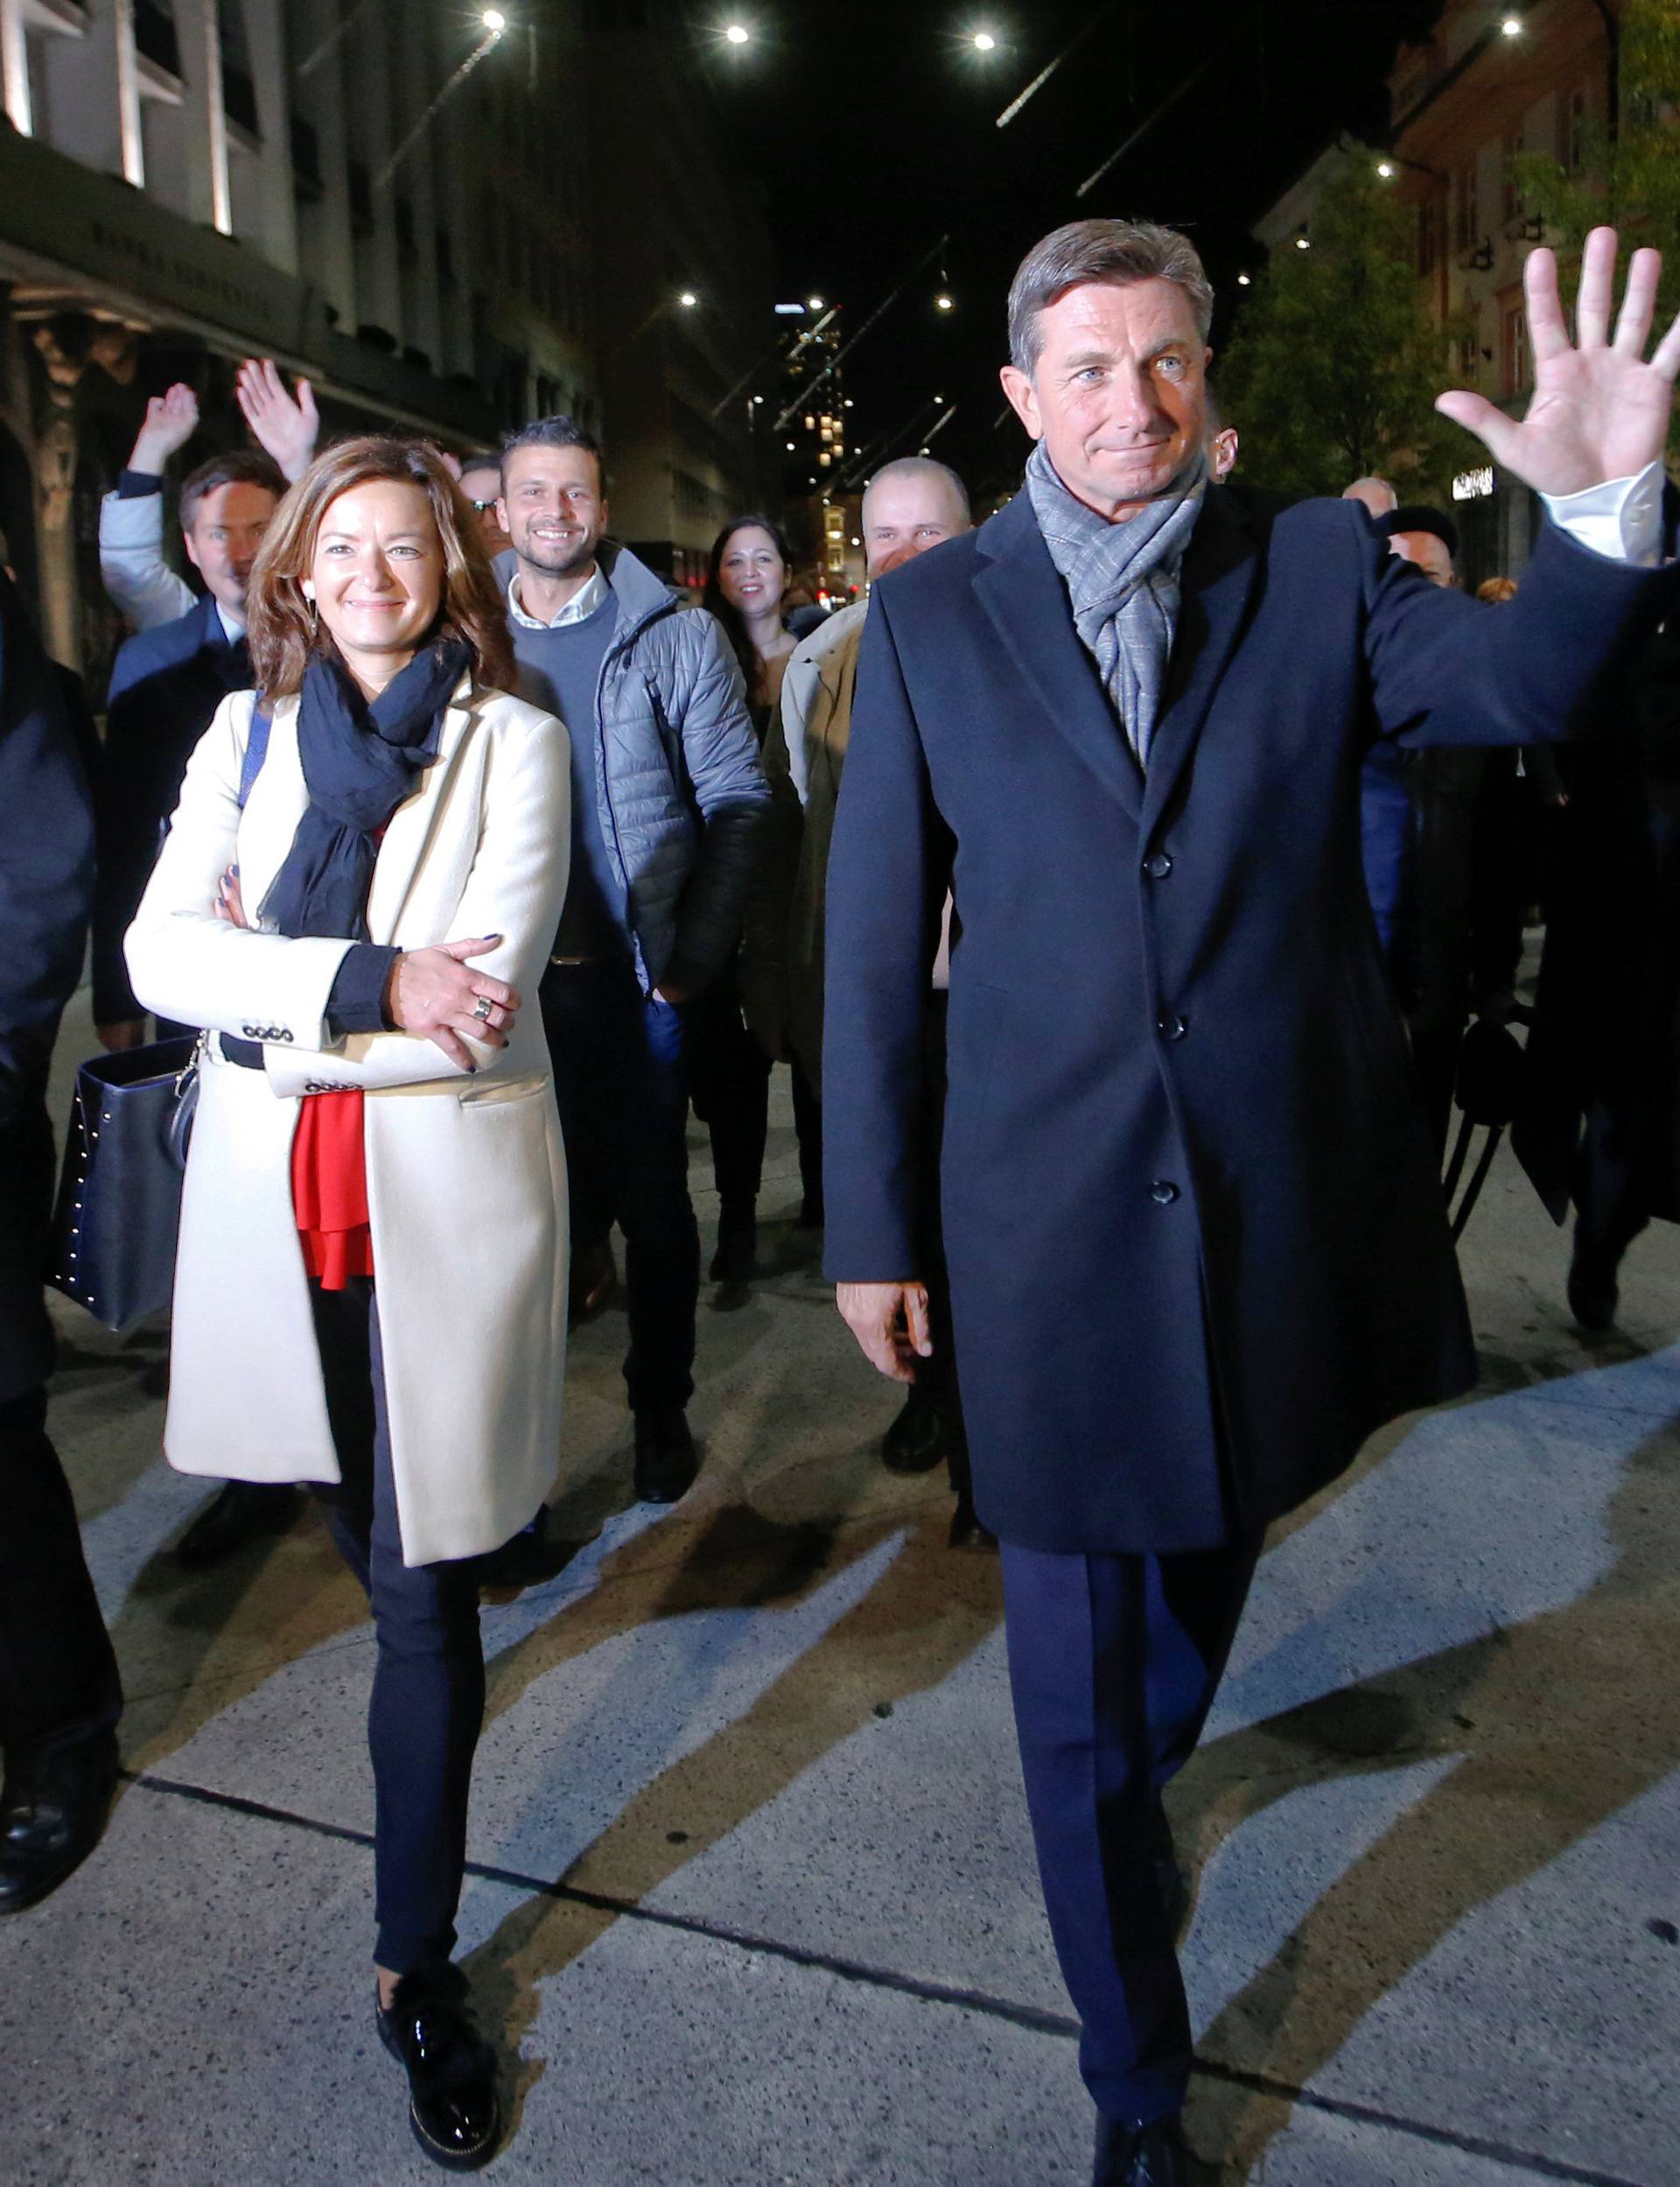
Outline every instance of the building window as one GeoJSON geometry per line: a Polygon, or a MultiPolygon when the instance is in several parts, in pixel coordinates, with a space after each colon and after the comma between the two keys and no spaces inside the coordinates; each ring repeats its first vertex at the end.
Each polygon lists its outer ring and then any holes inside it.
{"type": "Polygon", "coordinates": [[[1463,388],[1474,390],[1479,386],[1481,359],[1476,334],[1471,333],[1461,335],[1457,344],[1459,382],[1463,388]]]}
{"type": "Polygon", "coordinates": [[[217,17],[222,81],[223,109],[227,119],[255,138],[260,135],[256,94],[242,0],[221,0],[217,17]]]}
{"type": "Polygon", "coordinates": [[[1418,205],[1417,263],[1419,277],[1426,278],[1433,274],[1439,261],[1440,250],[1440,205],[1433,194],[1418,205]]]}
{"type": "Polygon", "coordinates": [[[1508,229],[1524,217],[1521,189],[1514,165],[1524,150],[1522,132],[1508,132],[1502,142],[1502,218],[1508,229]]]}
{"type": "Polygon", "coordinates": [[[374,226],[371,173],[364,162],[351,159],[346,167],[347,194],[353,235],[360,239],[374,234],[374,226]]]}
{"type": "Polygon", "coordinates": [[[1526,308],[1520,303],[1507,305],[1502,311],[1502,392],[1508,396],[1523,393],[1530,386],[1531,372],[1526,308]]]}
{"type": "Polygon", "coordinates": [[[136,53],[171,77],[178,80],[181,74],[178,40],[172,9],[165,0],[133,0],[133,27],[136,53]]]}
{"type": "Polygon", "coordinates": [[[1460,253],[1474,250],[1479,242],[1480,233],[1478,164],[1474,160],[1458,175],[1455,246],[1460,253]]]}
{"type": "Polygon", "coordinates": [[[290,118],[290,151],[294,188],[298,196],[314,202],[322,197],[324,186],[321,169],[318,136],[313,126],[300,114],[294,110],[290,118]]]}
{"type": "Polygon", "coordinates": [[[1586,165],[1588,118],[1587,94],[1583,87],[1559,96],[1559,165],[1570,174],[1578,174],[1586,165]]]}

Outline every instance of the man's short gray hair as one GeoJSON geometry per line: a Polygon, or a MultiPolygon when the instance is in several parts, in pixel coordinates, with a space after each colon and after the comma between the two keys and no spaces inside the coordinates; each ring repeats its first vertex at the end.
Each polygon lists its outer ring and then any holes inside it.
{"type": "Polygon", "coordinates": [[[1201,340],[1207,341],[1212,321],[1214,292],[1196,249],[1183,234],[1152,222],[1092,218],[1066,225],[1039,242],[1021,263],[1010,291],[1008,311],[1011,361],[1029,377],[1036,368],[1042,344],[1039,321],[1043,312],[1074,287],[1096,282],[1124,285],[1158,277],[1177,284],[1190,297],[1201,340]]]}
{"type": "Polygon", "coordinates": [[[963,481],[953,469],[933,458],[914,456],[892,459],[872,474],[864,488],[863,501],[865,506],[872,493],[878,484],[897,479],[926,478],[940,480],[952,495],[965,524],[971,522],[971,509],[969,492],[963,481]]]}

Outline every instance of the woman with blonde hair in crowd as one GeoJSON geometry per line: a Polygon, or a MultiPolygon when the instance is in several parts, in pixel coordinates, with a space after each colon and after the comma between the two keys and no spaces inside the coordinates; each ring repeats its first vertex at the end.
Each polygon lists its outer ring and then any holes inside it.
{"type": "Polygon", "coordinates": [[[413,2130],[430,2157],[462,2169],[487,2162],[500,2136],[495,2056],[472,2022],[452,1953],[485,1686],[476,1563],[530,1521],[555,1474],[566,1317],[565,1161],[548,1055],[533,995],[557,924],[568,873],[570,760],[564,728],[515,697],[500,600],[471,514],[435,450],[370,436],[322,454],[277,509],[249,581],[249,635],[257,690],[228,697],[191,760],[172,828],[126,944],[135,990],[151,1010],[208,1029],[181,1211],[166,1454],[182,1471],[311,1483],[339,1547],[370,1599],[377,1644],[368,1727],[375,1796],[376,2016],[379,2036],[408,2069],[413,2130]]]}

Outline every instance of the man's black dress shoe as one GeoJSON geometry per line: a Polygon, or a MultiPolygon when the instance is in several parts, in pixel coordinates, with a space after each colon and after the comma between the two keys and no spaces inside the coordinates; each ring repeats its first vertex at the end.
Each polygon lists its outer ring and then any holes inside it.
{"type": "Polygon", "coordinates": [[[1093,2187],[1194,2187],[1197,2173],[1176,2118],[1127,2127],[1099,2113],[1093,2187]]]}
{"type": "Polygon", "coordinates": [[[1578,1251],[1572,1259],[1566,1283],[1566,1293],[1571,1311],[1578,1325],[1591,1333],[1602,1333],[1612,1328],[1619,1302],[1619,1290],[1613,1271],[1607,1275],[1594,1268],[1578,1251]]]}
{"type": "Polygon", "coordinates": [[[709,1267],[709,1279],[712,1282],[732,1285],[748,1285],[756,1271],[757,1235],[755,1213],[749,1212],[743,1217],[726,1213],[720,1219],[718,1244],[709,1267]]]}
{"type": "Polygon", "coordinates": [[[232,1481],[228,1483],[186,1530],[175,1551],[176,1562],[188,1570],[202,1569],[223,1560],[255,1540],[287,1532],[298,1516],[302,1491],[293,1486],[232,1481]]]}
{"type": "Polygon", "coordinates": [[[445,2168],[466,2170],[484,2167],[497,2152],[501,2129],[495,2053],[479,2033],[466,2006],[466,1979],[452,1966],[431,1973],[410,1973],[399,1981],[388,2010],[375,2001],[377,2030],[385,2047],[407,2070],[410,2092],[410,2120],[416,2140],[427,2155],[445,2168]]]}
{"type": "Polygon", "coordinates": [[[902,1408],[882,1438],[882,1459],[888,1470],[901,1475],[919,1475],[933,1470],[947,1457],[949,1438],[939,1400],[913,1384],[902,1408]]]}
{"type": "Polygon", "coordinates": [[[105,1733],[55,1753],[16,1752],[8,1758],[0,1804],[0,1914],[21,1911],[46,1897],[70,1875],[97,1844],[105,1825],[116,1778],[117,1747],[115,1734],[105,1733]]]}
{"type": "Polygon", "coordinates": [[[640,1500],[662,1504],[676,1503],[691,1488],[698,1471],[698,1458],[684,1412],[681,1407],[670,1406],[638,1411],[634,1416],[634,1487],[640,1500]]]}

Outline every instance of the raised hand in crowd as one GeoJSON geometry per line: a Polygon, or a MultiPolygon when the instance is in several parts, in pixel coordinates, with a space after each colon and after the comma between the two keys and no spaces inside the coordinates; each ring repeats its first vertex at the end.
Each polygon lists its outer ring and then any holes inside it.
{"type": "Polygon", "coordinates": [[[1680,357],[1680,319],[1668,330],[1648,361],[1644,354],[1653,326],[1662,263],[1657,250],[1640,248],[1633,255],[1614,335],[1610,333],[1618,240],[1614,229],[1601,226],[1586,238],[1577,305],[1575,344],[1572,344],[1560,296],[1555,254],[1538,248],[1527,257],[1524,279],[1535,383],[1526,417],[1511,419],[1484,396],[1462,389],[1442,394],[1435,408],[1483,440],[1496,461],[1538,493],[1560,497],[1640,473],[1664,453],[1680,357]]]}
{"type": "Polygon", "coordinates": [[[289,483],[295,483],[306,471],[314,455],[320,424],[311,382],[299,376],[289,392],[281,372],[270,359],[247,359],[240,367],[236,380],[236,396],[242,414],[257,442],[272,458],[289,483]]]}
{"type": "Polygon", "coordinates": [[[128,468],[136,473],[161,475],[170,461],[197,430],[200,417],[197,395],[189,385],[179,382],[171,386],[164,395],[152,396],[147,402],[144,419],[130,456],[128,468]]]}

